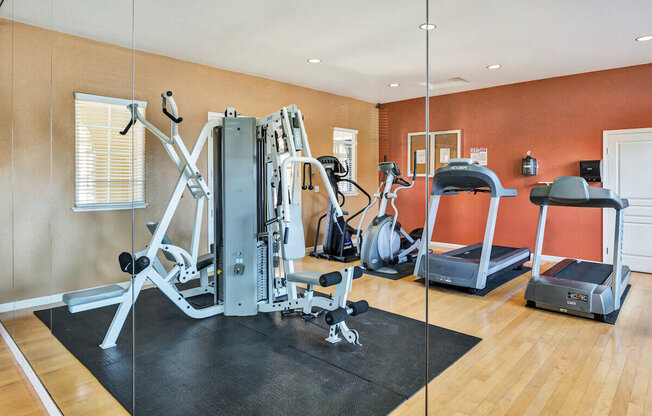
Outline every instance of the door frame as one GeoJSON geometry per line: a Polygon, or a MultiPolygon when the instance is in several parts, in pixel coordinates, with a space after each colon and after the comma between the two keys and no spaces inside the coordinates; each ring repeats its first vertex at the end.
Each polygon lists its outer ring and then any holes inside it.
{"type": "MultiPolygon", "coordinates": [[[[652,128],[636,128],[634,129],[604,130],[603,133],[603,159],[601,176],[603,188],[611,189],[610,176],[613,172],[609,172],[609,159],[608,146],[610,136],[621,134],[638,133],[652,133],[652,128]]],[[[613,234],[609,232],[609,222],[613,217],[607,214],[607,216],[603,209],[602,216],[602,252],[603,262],[607,263],[611,261],[612,255],[607,253],[607,249],[613,246],[613,234]]],[[[618,155],[611,155],[611,157],[615,157],[618,155]]]]}

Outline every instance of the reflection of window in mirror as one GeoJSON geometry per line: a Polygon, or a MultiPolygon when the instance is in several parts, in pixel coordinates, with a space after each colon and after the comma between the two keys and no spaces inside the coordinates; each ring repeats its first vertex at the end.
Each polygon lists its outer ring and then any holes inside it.
{"type": "MultiPolygon", "coordinates": [[[[347,171],[345,178],[355,182],[356,180],[356,142],[358,131],[349,129],[335,127],[333,131],[333,155],[340,161],[347,171]]],[[[344,181],[338,182],[339,191],[345,195],[356,195],[357,193],[356,189],[350,182],[344,181]]]]}
{"type": "Polygon", "coordinates": [[[432,132],[433,142],[431,149],[434,150],[435,171],[441,167],[447,165],[451,159],[462,157],[461,152],[461,130],[451,130],[447,131],[432,132]]]}
{"type": "MultiPolygon", "coordinates": [[[[75,211],[88,211],[142,208],[146,206],[145,199],[145,134],[143,125],[137,122],[125,136],[119,134],[130,121],[131,115],[127,107],[133,100],[75,93],[75,135],[76,141],[75,150],[76,154],[75,185],[75,211]]],[[[147,103],[137,100],[138,108],[144,115],[147,103]]]]}
{"type": "Polygon", "coordinates": [[[414,132],[412,133],[408,133],[408,145],[407,156],[408,176],[411,177],[414,173],[414,164],[416,158],[416,176],[426,176],[426,164],[428,160],[430,164],[430,175],[434,174],[434,162],[432,148],[433,132],[429,133],[431,143],[430,158],[426,153],[426,132],[414,132]]]}

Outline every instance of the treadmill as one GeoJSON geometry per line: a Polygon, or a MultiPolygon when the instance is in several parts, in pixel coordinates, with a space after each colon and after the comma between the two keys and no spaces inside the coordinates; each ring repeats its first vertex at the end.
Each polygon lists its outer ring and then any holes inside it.
{"type": "Polygon", "coordinates": [[[610,190],[589,186],[585,179],[578,177],[558,177],[551,186],[538,187],[531,190],[530,201],[540,206],[539,218],[532,269],[532,276],[526,288],[525,297],[527,306],[536,307],[604,321],[606,316],[620,308],[621,297],[629,281],[631,273],[629,267],[622,265],[623,210],[628,206],[628,201],[621,198],[610,190]],[[539,273],[547,210],[548,206],[611,208],[616,210],[616,218],[614,243],[613,264],[600,263],[566,258],[541,274],[539,273]]]}
{"type": "Polygon", "coordinates": [[[517,197],[517,190],[503,188],[496,174],[488,168],[473,163],[472,159],[452,159],[449,164],[438,169],[433,178],[431,195],[429,203],[429,216],[426,222],[416,263],[414,274],[425,278],[426,260],[429,264],[429,274],[427,278],[431,281],[466,288],[472,293],[485,288],[488,279],[513,269],[520,269],[530,258],[530,250],[526,247],[518,248],[492,245],[500,197],[517,197]],[[439,254],[429,252],[429,244],[435,222],[441,196],[446,195],[456,195],[461,192],[492,194],[483,242],[439,254]]]}

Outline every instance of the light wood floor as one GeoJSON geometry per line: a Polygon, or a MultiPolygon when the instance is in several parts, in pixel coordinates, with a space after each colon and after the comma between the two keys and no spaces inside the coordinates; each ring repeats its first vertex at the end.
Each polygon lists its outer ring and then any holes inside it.
{"type": "Polygon", "coordinates": [[[0,414],[8,414],[29,416],[45,414],[45,410],[18,364],[14,359],[8,347],[0,337],[0,414]]]}
{"type": "MultiPolygon", "coordinates": [[[[482,297],[436,288],[429,291],[429,322],[433,324],[483,338],[477,346],[428,385],[428,414],[433,415],[549,415],[627,415],[652,414],[652,275],[633,273],[631,281],[632,287],[615,326],[580,318],[524,307],[523,293],[529,272],[482,297]]],[[[29,312],[19,316],[1,317],[8,328],[13,328],[16,341],[23,350],[55,400],[66,415],[118,415],[127,413],[86,369],[52,336],[44,325],[29,312]]],[[[350,299],[367,299],[371,306],[420,320],[425,319],[425,287],[412,276],[396,281],[366,275],[355,281],[350,299]]],[[[9,414],[38,414],[39,408],[29,394],[4,394],[6,361],[0,348],[0,409],[16,409],[9,414]]],[[[425,391],[422,390],[394,411],[396,416],[425,414],[425,391]]],[[[341,264],[308,258],[299,263],[298,268],[326,271],[340,269],[341,264]]],[[[13,376],[13,389],[28,391],[21,380],[13,376]]],[[[354,318],[349,325],[355,328],[354,318]]]]}

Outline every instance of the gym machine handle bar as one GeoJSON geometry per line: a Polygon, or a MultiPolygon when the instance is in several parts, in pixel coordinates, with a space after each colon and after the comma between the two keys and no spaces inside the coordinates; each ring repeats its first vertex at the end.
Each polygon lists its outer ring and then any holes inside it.
{"type": "MultiPolygon", "coordinates": [[[[175,123],[178,124],[183,121],[183,117],[174,117],[167,109],[167,97],[172,97],[172,91],[167,91],[161,95],[162,97],[162,110],[165,115],[171,120],[175,123]]],[[[136,123],[137,119],[136,113],[138,105],[135,103],[130,104],[134,107],[132,112],[132,116],[128,124],[123,130],[118,133],[121,135],[126,135],[132,126],[136,123]]]]}
{"type": "Polygon", "coordinates": [[[126,135],[128,131],[129,131],[133,124],[135,124],[136,118],[134,114],[132,112],[132,116],[129,122],[125,128],[121,131],[118,133],[121,135],[126,135]]]}
{"type": "Polygon", "coordinates": [[[166,93],[161,94],[162,98],[162,110],[165,115],[171,120],[175,123],[178,124],[182,122],[183,121],[183,117],[174,117],[167,109],[167,97],[171,97],[172,96],[172,92],[171,91],[167,91],[166,93]]]}
{"type": "MultiPolygon", "coordinates": [[[[395,179],[394,178],[394,182],[402,187],[411,187],[411,184],[404,179],[399,177],[395,179]]],[[[414,183],[417,174],[416,171],[416,152],[414,152],[413,155],[413,164],[412,162],[413,170],[412,183],[414,183]]]]}

